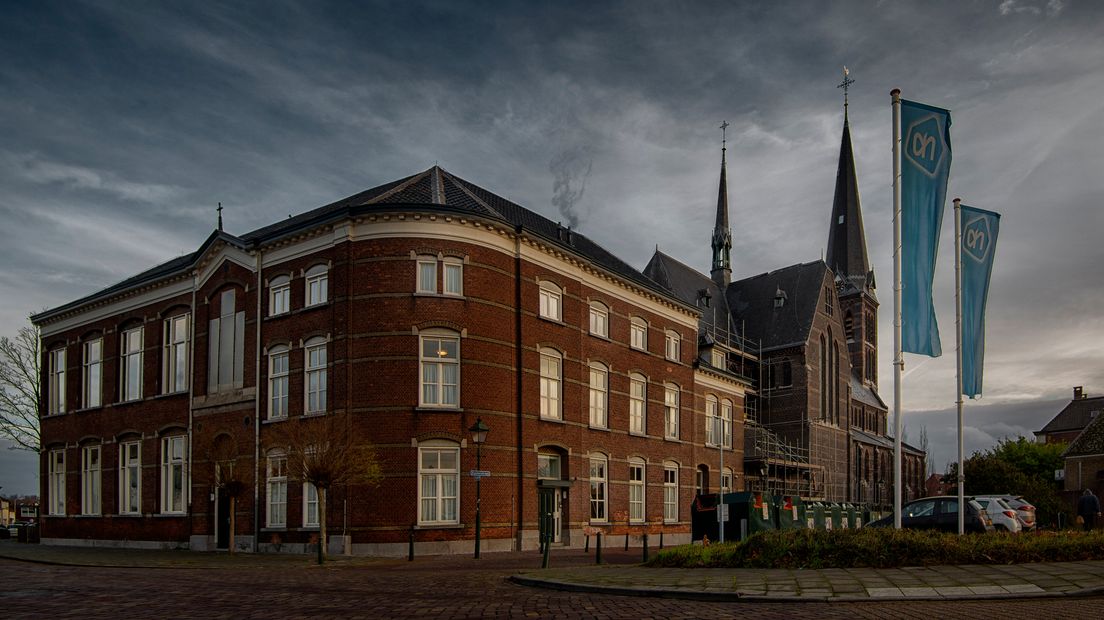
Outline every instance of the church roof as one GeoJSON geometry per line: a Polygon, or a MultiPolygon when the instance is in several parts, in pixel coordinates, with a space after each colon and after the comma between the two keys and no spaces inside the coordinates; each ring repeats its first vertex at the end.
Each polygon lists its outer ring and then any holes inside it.
{"type": "Polygon", "coordinates": [[[1098,413],[1088,424],[1078,437],[1071,443],[1063,454],[1064,457],[1097,455],[1104,454],[1104,416],[1098,413]]]}
{"type": "Polygon", "coordinates": [[[873,294],[873,275],[869,265],[862,216],[857,176],[848,121],[845,116],[843,128],[827,250],[826,262],[836,275],[846,283],[843,293],[866,292],[873,294]]]}
{"type": "Polygon", "coordinates": [[[852,391],[852,398],[858,401],[884,411],[888,411],[888,407],[876,392],[870,389],[856,373],[852,372],[849,383],[852,391]]]}
{"type": "Polygon", "coordinates": [[[698,307],[704,313],[700,322],[713,327],[715,318],[721,330],[727,331],[727,317],[728,309],[723,291],[710,277],[662,252],[657,249],[643,271],[644,275],[671,292],[684,303],[698,307]],[[709,298],[708,307],[703,298],[706,294],[709,298]]]}
{"type": "Polygon", "coordinates": [[[822,260],[787,267],[734,282],[727,289],[726,300],[732,312],[734,323],[743,323],[746,338],[753,341],[760,341],[764,350],[768,350],[801,345],[807,342],[814,318],[828,267],[822,260]],[[775,302],[775,298],[780,295],[785,298],[779,308],[775,302]]]}
{"type": "MultiPolygon", "coordinates": [[[[246,250],[296,234],[315,226],[377,211],[391,210],[398,207],[408,210],[452,213],[501,221],[515,228],[519,226],[546,242],[583,258],[591,263],[639,286],[675,301],[683,300],[587,237],[446,171],[436,165],[425,171],[360,192],[351,196],[260,228],[237,237],[217,229],[197,251],[168,261],[91,295],[33,316],[32,321],[46,320],[82,306],[162,279],[188,272],[211,244],[219,240],[246,250]]],[[[695,306],[692,300],[685,303],[695,306]]]]}
{"type": "Polygon", "coordinates": [[[1094,418],[1092,411],[1099,412],[1104,409],[1104,396],[1074,399],[1041,429],[1037,434],[1045,434],[1077,430],[1086,428],[1094,418]]]}
{"type": "MultiPolygon", "coordinates": [[[[854,440],[861,443],[890,450],[895,449],[895,441],[893,437],[886,435],[881,435],[872,433],[856,428],[851,428],[848,435],[854,440]]],[[[924,451],[907,443],[902,440],[902,451],[914,455],[924,455],[924,451]]]]}

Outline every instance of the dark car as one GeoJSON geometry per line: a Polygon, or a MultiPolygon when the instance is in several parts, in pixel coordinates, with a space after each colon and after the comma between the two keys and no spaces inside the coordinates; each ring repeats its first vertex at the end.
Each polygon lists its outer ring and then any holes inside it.
{"type": "MultiPolygon", "coordinates": [[[[909,529],[926,529],[957,533],[958,529],[958,498],[953,496],[941,496],[917,499],[902,506],[901,527],[909,529]]],[[[986,512],[972,497],[965,497],[967,509],[963,526],[966,532],[984,533],[993,531],[993,525],[986,512]]],[[[867,527],[893,527],[894,523],[893,514],[870,523],[867,527]]]]}

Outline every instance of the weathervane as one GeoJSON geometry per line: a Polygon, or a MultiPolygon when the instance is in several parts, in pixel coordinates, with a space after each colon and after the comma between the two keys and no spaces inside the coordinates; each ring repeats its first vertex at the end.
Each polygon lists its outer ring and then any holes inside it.
{"type": "Polygon", "coordinates": [[[726,149],[726,130],[729,125],[728,121],[723,121],[719,128],[723,129],[722,130],[722,156],[726,149]]]}
{"type": "Polygon", "coordinates": [[[843,82],[836,87],[844,89],[845,99],[844,106],[845,104],[845,112],[848,105],[848,92],[849,86],[856,82],[849,77],[849,71],[845,65],[843,68],[843,82]]]}

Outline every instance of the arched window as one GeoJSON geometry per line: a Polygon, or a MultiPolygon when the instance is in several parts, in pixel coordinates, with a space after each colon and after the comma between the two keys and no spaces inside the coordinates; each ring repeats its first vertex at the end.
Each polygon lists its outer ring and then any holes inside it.
{"type": "Polygon", "coordinates": [[[48,380],[48,414],[54,414],[64,413],[66,409],[66,351],[65,347],[61,347],[48,352],[48,360],[49,371],[48,380]]]}
{"type": "Polygon", "coordinates": [[[849,344],[854,342],[854,319],[850,310],[845,313],[844,322],[845,335],[846,339],[849,344]]]}
{"type": "Polygon", "coordinates": [[[454,331],[433,329],[424,331],[419,334],[420,346],[420,406],[442,408],[458,408],[460,388],[460,336],[454,331]]]}
{"type": "Polygon", "coordinates": [[[647,387],[647,379],[641,374],[634,373],[629,376],[630,380],[629,401],[629,429],[630,433],[642,435],[646,433],[647,387]]]}
{"type": "Polygon", "coordinates": [[[647,349],[648,325],[646,321],[639,317],[632,317],[630,324],[630,346],[635,349],[646,351],[647,349]]]}
{"type": "Polygon", "coordinates": [[[679,488],[679,464],[673,461],[665,461],[663,465],[664,469],[663,495],[664,503],[664,523],[672,523],[678,521],[679,488]]]}
{"type": "Polygon", "coordinates": [[[828,356],[825,336],[822,335],[819,340],[820,346],[820,380],[819,384],[820,400],[821,418],[827,420],[828,418],[828,396],[827,392],[828,388],[827,384],[828,372],[828,356]]]}
{"type": "Polygon", "coordinates": [[[269,452],[267,457],[266,476],[267,499],[266,508],[266,521],[267,527],[283,528],[287,526],[287,455],[282,451],[274,450],[269,452]]]}
{"type": "Polygon", "coordinates": [[[454,442],[443,440],[431,440],[420,443],[418,449],[418,523],[424,525],[459,524],[459,445],[454,442]]]}
{"type": "Polygon", "coordinates": [[[706,408],[705,415],[706,419],[705,430],[705,443],[708,445],[715,445],[720,441],[718,425],[718,417],[719,401],[714,395],[707,395],[706,400],[706,408]]]}
{"type": "Polygon", "coordinates": [[[728,467],[723,467],[721,475],[721,493],[730,493],[733,488],[733,470],[728,467]]]}
{"type": "Polygon", "coordinates": [[[681,339],[679,333],[669,330],[665,334],[665,351],[666,359],[676,362],[680,360],[680,347],[681,339]]]}
{"type": "Polygon", "coordinates": [[[733,411],[733,402],[727,399],[721,401],[720,413],[721,411],[720,420],[721,435],[720,439],[721,445],[727,448],[732,448],[733,411]]]}
{"type": "Polygon", "coordinates": [[[645,522],[646,480],[646,467],[645,462],[642,458],[634,457],[629,459],[629,521],[635,523],[641,523],[645,522]]]}
{"type": "Polygon", "coordinates": [[[307,341],[304,346],[305,370],[305,413],[311,414],[324,413],[327,407],[327,344],[325,339],[321,337],[316,337],[307,341]]]}
{"type": "Polygon", "coordinates": [[[679,386],[669,383],[664,385],[664,405],[665,425],[664,434],[666,438],[673,439],[678,439],[679,435],[679,386]]]}
{"type": "Polygon", "coordinates": [[[269,386],[268,419],[285,419],[288,413],[289,348],[283,345],[278,345],[269,349],[268,353],[269,361],[268,388],[269,386]]]}
{"type": "Polygon", "coordinates": [[[273,278],[269,283],[269,316],[273,316],[285,313],[290,311],[290,277],[287,275],[282,275],[273,278]]]}
{"type": "Polygon", "coordinates": [[[592,453],[589,458],[590,500],[590,521],[595,522],[606,522],[608,518],[607,506],[608,494],[608,457],[601,453],[592,453]]]}
{"type": "Polygon", "coordinates": [[[596,428],[608,428],[608,370],[606,366],[598,362],[592,362],[589,366],[589,425],[596,428]]]}
{"type": "Polygon", "coordinates": [[[562,355],[554,349],[548,348],[540,348],[540,417],[543,419],[562,420],[562,355]]]}
{"type": "Polygon", "coordinates": [[[82,394],[82,407],[87,408],[102,406],[103,346],[103,338],[98,336],[83,342],[83,351],[82,394]]]}
{"type": "Polygon", "coordinates": [[[325,303],[328,301],[328,266],[320,264],[310,268],[306,273],[306,306],[308,307],[325,303]]]}
{"type": "Polygon", "coordinates": [[[589,305],[589,334],[604,338],[608,338],[609,332],[609,311],[606,305],[597,301],[592,301],[589,305]]]}
{"type": "Polygon", "coordinates": [[[539,284],[539,317],[557,321],[562,321],[562,289],[554,283],[547,281],[541,281],[539,284]]]}
{"type": "Polygon", "coordinates": [[[698,495],[709,493],[709,480],[710,478],[708,465],[700,464],[697,468],[695,474],[695,490],[698,495]]]}

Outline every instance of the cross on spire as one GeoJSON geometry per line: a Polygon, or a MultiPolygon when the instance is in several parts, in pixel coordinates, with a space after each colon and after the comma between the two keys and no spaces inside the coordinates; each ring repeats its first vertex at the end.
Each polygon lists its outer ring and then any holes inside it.
{"type": "Polygon", "coordinates": [[[220,201],[218,205],[216,210],[218,214],[217,229],[222,232],[223,229],[222,212],[223,208],[220,201]]]}
{"type": "Polygon", "coordinates": [[[843,81],[836,88],[844,88],[845,102],[844,100],[845,112],[848,105],[848,91],[851,84],[855,83],[855,81],[849,77],[849,70],[845,65],[843,68],[843,81]]]}
{"type": "Polygon", "coordinates": [[[726,150],[726,128],[730,125],[725,119],[719,127],[722,131],[722,159],[724,159],[724,155],[726,150]]]}

